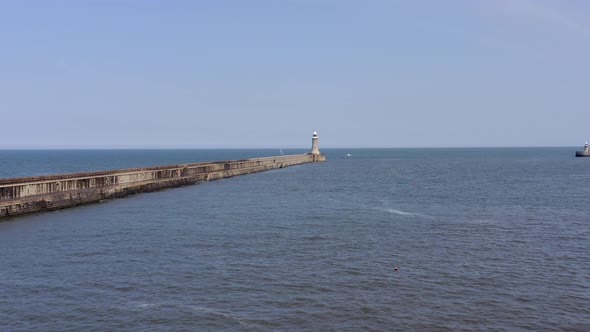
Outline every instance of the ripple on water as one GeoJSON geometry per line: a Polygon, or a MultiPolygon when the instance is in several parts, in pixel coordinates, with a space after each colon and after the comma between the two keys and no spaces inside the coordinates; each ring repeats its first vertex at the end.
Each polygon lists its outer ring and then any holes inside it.
{"type": "Polygon", "coordinates": [[[590,258],[588,222],[584,187],[562,185],[573,175],[583,175],[573,160],[549,157],[535,160],[535,173],[527,169],[528,157],[497,151],[496,157],[427,158],[415,151],[382,150],[371,157],[309,165],[241,177],[143,195],[47,214],[33,215],[0,225],[0,330],[14,331],[147,330],[241,330],[249,331],[304,330],[382,331],[386,330],[445,331],[496,330],[501,331],[590,330],[590,258]]]}

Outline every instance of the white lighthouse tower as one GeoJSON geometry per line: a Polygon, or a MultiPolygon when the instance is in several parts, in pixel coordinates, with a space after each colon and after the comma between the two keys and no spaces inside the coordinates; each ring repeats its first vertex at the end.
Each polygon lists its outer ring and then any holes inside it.
{"type": "Polygon", "coordinates": [[[312,149],[311,154],[314,155],[321,155],[320,151],[319,150],[318,140],[318,136],[317,132],[314,131],[312,138],[312,149]]]}

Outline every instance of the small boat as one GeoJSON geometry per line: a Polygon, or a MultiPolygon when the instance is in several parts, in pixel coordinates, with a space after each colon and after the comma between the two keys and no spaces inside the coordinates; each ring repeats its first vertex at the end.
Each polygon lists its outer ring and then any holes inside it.
{"type": "Polygon", "coordinates": [[[352,156],[349,152],[347,155],[347,157],[351,157],[352,156]]]}
{"type": "Polygon", "coordinates": [[[584,150],[580,151],[576,151],[576,157],[590,157],[590,147],[587,141],[586,144],[584,146],[584,150]]]}

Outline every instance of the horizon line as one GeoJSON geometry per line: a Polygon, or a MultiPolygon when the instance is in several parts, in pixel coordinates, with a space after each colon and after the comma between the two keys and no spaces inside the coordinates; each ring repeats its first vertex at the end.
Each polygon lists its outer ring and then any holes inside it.
{"type": "MultiPolygon", "coordinates": [[[[312,150],[308,147],[224,147],[0,147],[0,151],[31,150],[312,150]]],[[[513,146],[409,146],[387,147],[328,147],[321,147],[320,150],[325,149],[411,149],[463,149],[480,148],[484,149],[497,148],[567,148],[578,147],[573,145],[544,145],[518,146],[513,146]]]]}

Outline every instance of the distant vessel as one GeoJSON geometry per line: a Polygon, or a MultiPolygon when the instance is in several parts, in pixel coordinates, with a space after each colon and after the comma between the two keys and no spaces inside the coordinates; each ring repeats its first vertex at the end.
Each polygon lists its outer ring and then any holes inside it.
{"type": "Polygon", "coordinates": [[[588,142],[586,142],[584,146],[584,150],[580,151],[576,151],[576,157],[590,157],[590,148],[588,142]]]}
{"type": "Polygon", "coordinates": [[[347,157],[351,157],[352,156],[349,152],[349,154],[347,154],[347,157]]]}

